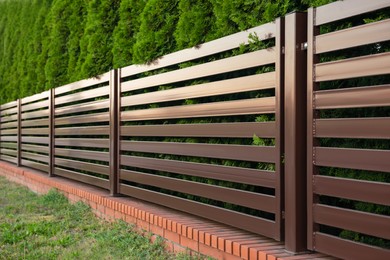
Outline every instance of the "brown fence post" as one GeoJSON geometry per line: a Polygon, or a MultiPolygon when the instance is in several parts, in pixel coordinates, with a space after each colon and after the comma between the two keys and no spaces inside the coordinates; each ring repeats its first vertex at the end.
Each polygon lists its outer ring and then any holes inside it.
{"type": "Polygon", "coordinates": [[[19,168],[22,164],[21,163],[21,143],[22,139],[21,134],[22,136],[21,121],[21,99],[18,99],[17,104],[18,117],[17,124],[18,125],[17,130],[17,165],[19,168]]]}
{"type": "Polygon", "coordinates": [[[50,89],[49,96],[49,171],[48,173],[49,177],[53,177],[54,175],[55,153],[55,101],[54,103],[55,95],[55,91],[54,89],[50,89]]]}
{"type": "Polygon", "coordinates": [[[110,71],[110,93],[109,97],[110,103],[110,119],[109,123],[110,127],[110,149],[109,147],[110,159],[109,164],[110,170],[110,174],[109,178],[110,182],[110,196],[116,196],[119,194],[118,189],[119,185],[120,157],[120,147],[119,149],[120,141],[120,77],[120,69],[115,69],[110,71]]]}
{"type": "Polygon", "coordinates": [[[285,246],[288,251],[299,252],[306,250],[306,72],[306,52],[307,26],[307,17],[306,13],[293,13],[285,16],[285,180],[285,246]]]}
{"type": "Polygon", "coordinates": [[[275,187],[275,197],[277,197],[276,206],[276,210],[279,214],[275,214],[275,224],[279,227],[277,235],[277,240],[283,240],[283,219],[282,212],[284,201],[283,179],[284,169],[283,161],[284,147],[284,77],[284,57],[283,53],[284,39],[284,18],[282,17],[275,20],[276,26],[275,44],[276,54],[275,70],[276,72],[276,85],[275,89],[276,105],[275,116],[276,130],[275,147],[278,152],[278,155],[275,161],[275,172],[279,177],[275,187]]]}

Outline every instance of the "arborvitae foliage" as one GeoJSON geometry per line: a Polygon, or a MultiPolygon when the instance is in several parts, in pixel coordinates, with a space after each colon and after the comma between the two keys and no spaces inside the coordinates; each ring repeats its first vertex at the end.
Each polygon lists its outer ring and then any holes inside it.
{"type": "Polygon", "coordinates": [[[298,1],[286,0],[151,0],[72,0],[0,0],[0,90],[2,103],[43,91],[49,88],[103,73],[114,67],[123,67],[131,64],[152,61],[162,55],[184,48],[189,47],[229,34],[270,21],[279,16],[295,9],[304,10],[310,6],[324,4],[335,0],[302,0],[298,1]],[[57,9],[61,4],[63,13],[57,9]]]}
{"type": "Polygon", "coordinates": [[[114,43],[112,51],[113,55],[113,64],[114,68],[123,67],[132,64],[133,52],[133,48],[135,41],[135,35],[138,31],[140,26],[140,15],[144,8],[145,4],[145,0],[122,0],[119,10],[119,16],[120,18],[117,26],[114,31],[113,38],[114,43]]]}
{"type": "Polygon", "coordinates": [[[41,89],[47,89],[46,84],[46,77],[45,70],[46,64],[48,57],[50,41],[50,35],[52,24],[51,26],[50,12],[52,12],[52,9],[48,9],[51,11],[48,13],[44,13],[45,18],[45,22],[43,26],[38,33],[40,34],[41,43],[41,50],[39,54],[38,53],[36,68],[37,80],[36,85],[41,89]]]}
{"type": "Polygon", "coordinates": [[[80,40],[84,33],[84,29],[86,21],[87,11],[87,6],[86,1],[82,0],[67,0],[68,4],[68,8],[70,13],[69,19],[66,21],[68,26],[69,34],[67,42],[68,59],[67,74],[67,78],[70,82],[74,81],[79,80],[77,68],[77,63],[79,59],[80,53],[80,40]]]}
{"type": "Polygon", "coordinates": [[[179,14],[178,9],[178,0],[149,0],[140,16],[141,22],[140,29],[136,36],[136,42],[134,46],[133,63],[139,63],[150,62],[163,55],[172,52],[176,47],[174,36],[174,30],[175,30],[179,14]]]}
{"type": "Polygon", "coordinates": [[[231,0],[226,1],[224,0],[210,0],[213,6],[213,9],[216,20],[213,37],[216,38],[231,34],[235,32],[244,30],[264,23],[273,21],[276,18],[282,16],[291,11],[297,9],[297,1],[285,0],[231,0]]]}
{"type": "Polygon", "coordinates": [[[112,68],[112,52],[111,52],[113,45],[112,34],[118,22],[118,16],[117,12],[120,4],[120,0],[92,0],[88,7],[88,14],[86,26],[86,30],[84,35],[85,39],[83,40],[88,43],[87,48],[87,52],[84,63],[82,64],[81,71],[81,77],[93,77],[105,72],[112,68]]]}
{"type": "Polygon", "coordinates": [[[210,31],[215,19],[214,19],[211,2],[207,0],[179,0],[179,18],[176,30],[174,34],[178,49],[184,49],[182,48],[192,47],[196,45],[207,41],[210,37],[210,31]]]}
{"type": "Polygon", "coordinates": [[[66,45],[70,32],[67,25],[67,21],[70,17],[70,12],[68,6],[70,1],[59,0],[55,0],[52,8],[47,20],[48,25],[50,25],[50,40],[48,48],[48,58],[45,65],[46,85],[48,87],[54,87],[58,86],[67,81],[68,54],[66,45]]]}

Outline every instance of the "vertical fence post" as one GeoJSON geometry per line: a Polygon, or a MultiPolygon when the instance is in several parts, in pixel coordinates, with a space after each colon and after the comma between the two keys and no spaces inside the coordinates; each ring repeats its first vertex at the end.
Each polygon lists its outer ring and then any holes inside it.
{"type": "Polygon", "coordinates": [[[49,94],[49,171],[48,173],[49,177],[53,177],[54,175],[55,145],[55,101],[54,103],[55,95],[55,89],[51,88],[49,94]]]}
{"type": "Polygon", "coordinates": [[[285,17],[285,121],[285,206],[285,246],[288,251],[299,252],[306,250],[306,144],[306,59],[307,17],[306,13],[291,13],[285,17]]]}
{"type": "Polygon", "coordinates": [[[109,94],[110,106],[109,110],[110,115],[110,119],[109,123],[110,129],[110,145],[109,149],[110,157],[109,165],[110,169],[110,174],[109,178],[110,184],[110,196],[117,196],[119,193],[118,188],[119,188],[120,154],[120,97],[120,69],[115,69],[110,71],[110,96],[109,94]]]}
{"type": "Polygon", "coordinates": [[[307,207],[307,248],[310,250],[315,250],[314,232],[318,231],[318,225],[313,223],[312,206],[318,199],[318,196],[313,196],[313,175],[317,174],[318,168],[314,167],[313,160],[315,158],[314,149],[318,142],[314,137],[315,126],[314,128],[315,119],[318,117],[318,113],[313,108],[315,107],[314,103],[313,94],[314,91],[318,90],[318,84],[314,82],[315,75],[314,72],[314,67],[318,60],[318,55],[315,55],[315,44],[314,37],[319,34],[319,27],[315,26],[314,24],[316,17],[316,9],[311,7],[308,11],[308,36],[307,43],[308,41],[307,58],[307,107],[308,105],[307,114],[307,155],[306,153],[307,161],[307,207]]]}
{"type": "Polygon", "coordinates": [[[275,64],[276,78],[276,85],[275,89],[276,105],[275,117],[276,129],[275,148],[278,153],[275,163],[275,173],[279,176],[275,188],[275,197],[279,199],[276,202],[276,210],[279,214],[275,214],[275,224],[279,227],[277,236],[279,241],[283,239],[283,223],[282,210],[284,202],[283,193],[283,181],[284,167],[283,163],[284,143],[284,98],[283,100],[284,92],[284,59],[282,50],[284,45],[284,18],[282,17],[276,19],[276,33],[275,38],[276,60],[275,64]]]}
{"type": "Polygon", "coordinates": [[[19,168],[22,164],[21,163],[21,143],[22,139],[21,134],[22,136],[21,121],[21,99],[18,99],[17,104],[17,114],[18,112],[17,121],[17,165],[19,168]]]}

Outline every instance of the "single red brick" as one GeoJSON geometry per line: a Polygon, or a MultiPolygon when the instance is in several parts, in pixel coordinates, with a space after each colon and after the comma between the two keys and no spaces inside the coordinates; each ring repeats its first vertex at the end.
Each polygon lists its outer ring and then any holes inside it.
{"type": "Polygon", "coordinates": [[[136,218],[134,218],[134,217],[130,215],[126,215],[125,217],[125,221],[128,223],[132,224],[136,224],[137,222],[136,218]]]}
{"type": "Polygon", "coordinates": [[[106,207],[105,210],[105,215],[106,215],[111,218],[114,218],[115,216],[115,211],[112,209],[108,207],[106,207]]]}
{"type": "Polygon", "coordinates": [[[223,259],[224,255],[222,251],[213,248],[201,243],[199,243],[199,253],[203,254],[204,255],[212,257],[216,259],[223,259]]]}
{"type": "Polygon", "coordinates": [[[162,237],[164,235],[164,231],[161,227],[151,224],[150,224],[149,228],[151,233],[158,235],[162,237]]]}
{"type": "Polygon", "coordinates": [[[171,231],[170,231],[166,229],[164,229],[164,238],[166,238],[166,239],[176,243],[179,244],[180,242],[180,235],[171,231]]]}
{"type": "Polygon", "coordinates": [[[199,251],[199,244],[198,242],[191,239],[187,238],[183,236],[181,236],[180,239],[180,244],[185,247],[189,248],[195,251],[199,251]]]}
{"type": "Polygon", "coordinates": [[[142,230],[149,231],[149,222],[147,222],[143,220],[137,219],[137,226],[141,228],[142,230]]]}

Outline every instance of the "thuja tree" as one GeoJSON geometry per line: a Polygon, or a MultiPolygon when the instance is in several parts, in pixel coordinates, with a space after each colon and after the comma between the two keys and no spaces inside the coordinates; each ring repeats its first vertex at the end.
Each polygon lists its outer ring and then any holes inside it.
{"type": "Polygon", "coordinates": [[[87,7],[88,14],[86,23],[85,32],[81,41],[81,47],[80,58],[78,62],[78,67],[81,69],[78,77],[81,78],[93,77],[109,70],[112,66],[112,52],[111,52],[113,45],[112,34],[118,21],[118,17],[117,13],[120,4],[120,0],[114,0],[110,1],[106,0],[92,0],[87,7]]]}
{"type": "Polygon", "coordinates": [[[140,16],[140,21],[141,23],[139,31],[136,35],[136,42],[133,49],[133,63],[143,63],[152,61],[158,57],[171,52],[175,50],[176,46],[174,38],[174,30],[175,30],[179,14],[178,9],[178,0],[149,0],[140,16]]]}
{"type": "Polygon", "coordinates": [[[112,51],[113,57],[113,66],[116,68],[123,67],[131,64],[133,57],[133,47],[135,43],[135,35],[138,31],[140,26],[140,15],[144,8],[145,4],[145,0],[122,0],[119,10],[119,20],[118,24],[115,29],[113,35],[113,42],[114,42],[112,51]]]}
{"type": "Polygon", "coordinates": [[[48,56],[45,67],[45,71],[47,86],[49,88],[58,86],[67,81],[67,73],[69,54],[67,50],[67,40],[70,34],[67,22],[70,18],[70,10],[68,7],[71,1],[69,0],[54,0],[53,6],[49,15],[47,19],[47,22],[50,27],[50,39],[48,47],[48,56]]]}
{"type": "Polygon", "coordinates": [[[212,26],[215,21],[212,8],[210,1],[206,0],[180,0],[178,8],[179,8],[179,18],[176,29],[174,34],[178,49],[184,49],[182,48],[192,47],[198,44],[205,42],[210,39],[210,34],[212,26]]]}
{"type": "Polygon", "coordinates": [[[216,38],[230,34],[250,28],[264,23],[273,21],[276,17],[282,16],[291,11],[298,9],[302,9],[302,6],[299,1],[283,0],[236,0],[232,1],[216,0],[210,0],[213,6],[213,9],[216,19],[214,30],[214,38],[216,38]]]}
{"type": "Polygon", "coordinates": [[[87,5],[86,1],[82,0],[68,0],[68,8],[70,13],[69,18],[66,22],[69,31],[69,35],[67,41],[66,46],[68,54],[67,75],[67,79],[69,82],[76,81],[80,79],[78,73],[77,69],[78,69],[77,65],[80,55],[80,39],[83,37],[87,14],[87,5]]]}

